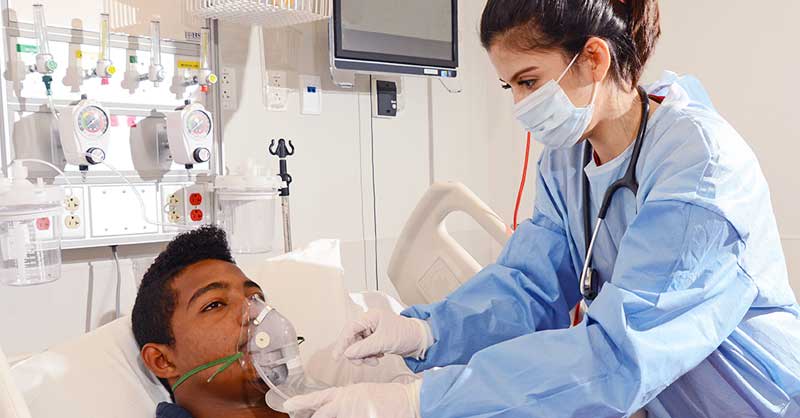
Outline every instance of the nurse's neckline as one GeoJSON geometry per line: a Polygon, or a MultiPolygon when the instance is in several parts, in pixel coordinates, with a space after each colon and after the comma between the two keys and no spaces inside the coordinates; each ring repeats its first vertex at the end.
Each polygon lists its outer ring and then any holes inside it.
{"type": "MultiPolygon", "coordinates": [[[[614,148],[617,150],[611,152],[604,157],[599,154],[591,138],[586,139],[592,144],[594,149],[593,154],[594,158],[593,159],[596,166],[599,167],[609,162],[614,160],[626,152],[635,141],[638,133],[639,123],[641,119],[641,106],[639,100],[634,100],[634,109],[626,113],[623,117],[637,121],[631,125],[633,134],[628,136],[628,140],[624,144],[620,144],[614,148]]],[[[648,117],[648,121],[651,121],[655,113],[660,107],[661,104],[648,95],[650,103],[648,117]]]]}

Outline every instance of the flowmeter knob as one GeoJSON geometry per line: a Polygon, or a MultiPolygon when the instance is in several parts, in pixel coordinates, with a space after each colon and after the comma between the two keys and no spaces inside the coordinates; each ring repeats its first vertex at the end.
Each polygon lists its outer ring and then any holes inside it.
{"type": "Polygon", "coordinates": [[[105,152],[99,148],[91,148],[87,150],[87,154],[86,159],[90,164],[95,165],[101,163],[105,160],[106,156],[105,152]]]}
{"type": "Polygon", "coordinates": [[[198,162],[199,163],[203,163],[209,161],[211,156],[211,152],[206,148],[198,148],[194,150],[193,155],[194,160],[198,162]]]}

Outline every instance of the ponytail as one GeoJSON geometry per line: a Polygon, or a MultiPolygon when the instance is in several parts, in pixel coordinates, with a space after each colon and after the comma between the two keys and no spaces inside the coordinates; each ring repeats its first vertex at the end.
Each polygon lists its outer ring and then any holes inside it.
{"type": "MultiPolygon", "coordinates": [[[[661,34],[660,21],[660,13],[657,0],[625,0],[629,4],[630,10],[629,31],[634,44],[635,54],[640,68],[644,66],[653,53],[656,44],[661,34]]],[[[639,71],[632,71],[632,73],[641,75],[641,70],[639,71]]],[[[638,82],[638,78],[634,81],[638,82]]]]}

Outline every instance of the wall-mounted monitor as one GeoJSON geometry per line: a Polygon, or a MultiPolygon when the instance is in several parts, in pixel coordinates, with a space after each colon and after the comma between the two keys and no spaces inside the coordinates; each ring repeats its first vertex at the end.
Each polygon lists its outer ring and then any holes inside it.
{"type": "Polygon", "coordinates": [[[457,0],[333,0],[333,17],[331,21],[331,59],[334,69],[371,73],[393,73],[440,77],[456,77],[458,64],[458,35],[457,0]]]}

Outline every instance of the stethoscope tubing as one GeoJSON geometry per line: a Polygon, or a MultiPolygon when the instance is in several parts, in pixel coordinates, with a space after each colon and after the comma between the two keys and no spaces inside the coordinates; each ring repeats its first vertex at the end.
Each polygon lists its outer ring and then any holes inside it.
{"type": "MultiPolygon", "coordinates": [[[[591,210],[590,183],[584,170],[583,177],[583,188],[582,195],[583,199],[584,231],[586,244],[586,255],[580,278],[581,291],[585,299],[594,300],[599,292],[598,279],[591,266],[594,248],[601,226],[604,222],[614,196],[621,189],[629,189],[636,197],[638,193],[639,185],[636,174],[636,170],[641,153],[646,132],[649,113],[649,98],[646,92],[642,87],[637,87],[642,103],[642,115],[630,162],[623,177],[614,182],[607,190],[604,196],[595,227],[591,228],[591,210]],[[588,231],[593,231],[590,236],[588,231]]],[[[586,141],[584,148],[584,168],[588,165],[593,155],[593,151],[590,143],[586,141]]]]}

